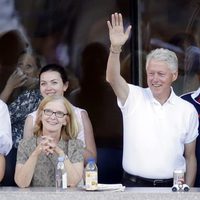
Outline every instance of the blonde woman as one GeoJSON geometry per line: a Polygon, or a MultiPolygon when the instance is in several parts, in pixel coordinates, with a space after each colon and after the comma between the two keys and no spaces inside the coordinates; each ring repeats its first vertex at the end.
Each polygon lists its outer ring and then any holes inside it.
{"type": "Polygon", "coordinates": [[[22,140],[19,145],[17,155],[17,161],[15,175],[15,180],[16,184],[20,187],[39,186],[43,186],[50,187],[55,186],[55,168],[58,156],[65,156],[65,161],[64,161],[68,176],[68,186],[75,186],[81,181],[83,173],[83,144],[81,140],[76,139],[78,131],[78,125],[70,103],[62,96],[48,96],[42,100],[40,104],[38,109],[35,127],[34,134],[31,138],[25,139],[22,140]]]}

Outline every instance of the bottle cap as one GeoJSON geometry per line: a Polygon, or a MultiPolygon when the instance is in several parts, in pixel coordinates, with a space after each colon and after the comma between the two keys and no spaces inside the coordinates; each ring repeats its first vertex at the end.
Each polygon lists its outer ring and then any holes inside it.
{"type": "Polygon", "coordinates": [[[93,157],[87,159],[87,163],[92,163],[90,162],[95,163],[95,158],[91,158],[93,157]]]}
{"type": "Polygon", "coordinates": [[[65,158],[64,156],[59,156],[58,159],[59,162],[64,162],[65,158]]]}

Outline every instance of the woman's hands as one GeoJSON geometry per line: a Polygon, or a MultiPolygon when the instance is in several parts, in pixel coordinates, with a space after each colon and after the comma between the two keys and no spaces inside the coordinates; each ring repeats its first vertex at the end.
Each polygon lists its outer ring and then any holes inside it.
{"type": "Polygon", "coordinates": [[[121,48],[121,47],[127,40],[129,36],[131,28],[130,24],[126,30],[127,31],[124,31],[123,20],[122,15],[119,13],[115,13],[111,15],[111,22],[109,21],[107,21],[107,24],[109,29],[109,33],[111,44],[111,51],[112,49],[113,48],[121,48]]]}
{"type": "Polygon", "coordinates": [[[58,147],[55,141],[52,137],[48,136],[43,136],[39,139],[38,146],[36,148],[36,150],[35,150],[38,155],[42,152],[47,155],[56,153],[57,154],[60,156],[64,155],[64,154],[63,150],[58,147]]]}

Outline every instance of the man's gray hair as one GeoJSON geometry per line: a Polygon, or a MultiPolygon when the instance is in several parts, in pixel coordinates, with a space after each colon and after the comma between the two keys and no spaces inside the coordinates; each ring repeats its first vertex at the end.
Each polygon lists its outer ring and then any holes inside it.
{"type": "Polygon", "coordinates": [[[167,49],[160,48],[156,48],[158,49],[153,50],[147,55],[146,64],[146,69],[151,59],[154,59],[158,61],[162,61],[166,63],[169,67],[169,69],[173,72],[179,71],[178,70],[178,61],[177,57],[175,53],[167,49]]]}

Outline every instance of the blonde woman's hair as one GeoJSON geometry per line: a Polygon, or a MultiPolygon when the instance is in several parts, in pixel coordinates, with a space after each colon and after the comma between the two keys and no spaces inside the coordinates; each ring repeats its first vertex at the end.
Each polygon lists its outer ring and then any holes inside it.
{"type": "MultiPolygon", "coordinates": [[[[61,138],[65,140],[72,139],[76,138],[79,130],[78,122],[77,120],[71,104],[70,103],[65,97],[56,95],[54,96],[48,96],[43,99],[40,104],[38,108],[37,114],[36,121],[34,129],[34,135],[37,136],[37,137],[42,135],[42,133],[43,125],[41,120],[42,118],[42,113],[44,112],[44,108],[47,103],[59,100],[63,100],[62,101],[67,111],[67,117],[70,119],[66,122],[68,123],[64,126],[64,124],[61,129],[61,138]]],[[[67,118],[66,119],[67,121],[67,118]]]]}

